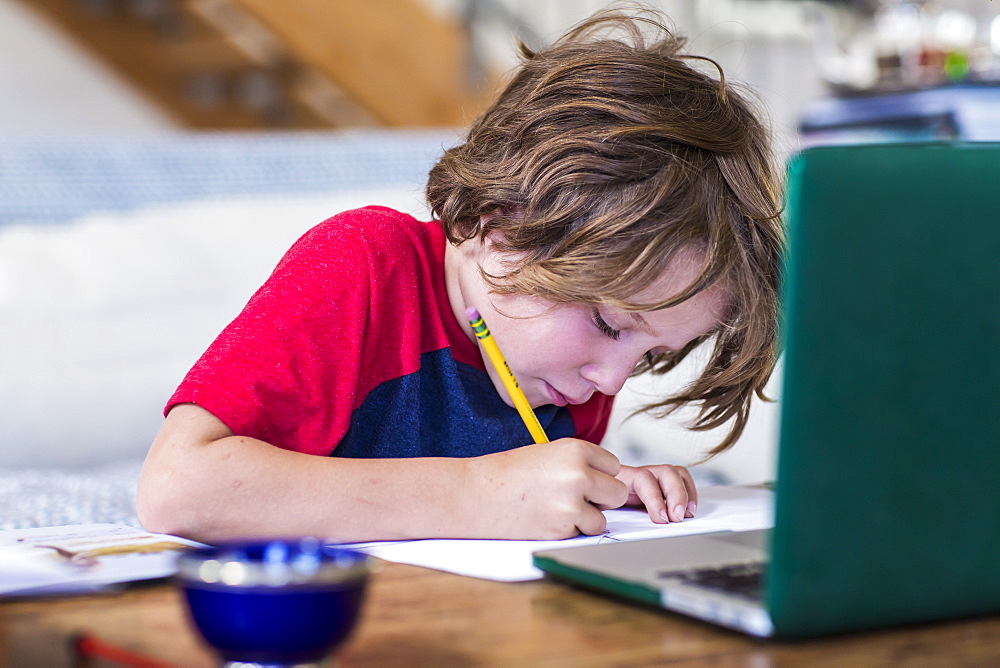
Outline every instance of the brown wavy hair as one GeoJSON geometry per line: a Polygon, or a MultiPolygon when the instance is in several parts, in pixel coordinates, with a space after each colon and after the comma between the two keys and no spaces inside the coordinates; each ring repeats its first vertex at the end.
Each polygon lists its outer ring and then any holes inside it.
{"type": "Polygon", "coordinates": [[[672,307],[720,281],[728,290],[730,305],[721,327],[678,351],[646,358],[634,372],[669,372],[703,341],[714,338],[714,349],[701,375],[681,391],[641,409],[662,417],[689,403],[700,407],[689,428],[706,431],[732,420],[730,431],[705,459],[730,447],[744,430],[753,394],[761,397],[777,358],[778,288],[784,240],[780,216],[780,180],[771,150],[769,132],[751,104],[729,83],[715,61],[683,53],[684,39],[671,31],[658,12],[602,12],[576,26],[550,47],[534,52],[521,44],[523,62],[494,103],[471,125],[464,143],[447,151],[430,173],[426,196],[452,244],[491,237],[515,260],[504,275],[483,275],[494,291],[532,294],[557,303],[609,304],[638,312],[672,307]],[[654,282],[682,248],[704,248],[701,274],[684,291],[663,303],[637,304],[629,299],[654,282]]]}

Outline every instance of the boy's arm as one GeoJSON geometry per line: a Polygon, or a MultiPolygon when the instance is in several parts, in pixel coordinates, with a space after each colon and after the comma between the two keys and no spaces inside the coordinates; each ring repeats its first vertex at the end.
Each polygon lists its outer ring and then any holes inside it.
{"type": "Polygon", "coordinates": [[[613,477],[620,471],[617,457],[595,445],[571,438],[475,458],[354,459],[315,456],[286,451],[250,437],[234,436],[227,426],[209,412],[191,403],[172,408],[151,448],[141,474],[138,493],[138,514],[146,530],[181,535],[206,542],[240,538],[310,535],[343,542],[440,537],[467,538],[546,539],[601,533],[606,520],[598,508],[624,505],[629,493],[627,486],[613,477]]]}

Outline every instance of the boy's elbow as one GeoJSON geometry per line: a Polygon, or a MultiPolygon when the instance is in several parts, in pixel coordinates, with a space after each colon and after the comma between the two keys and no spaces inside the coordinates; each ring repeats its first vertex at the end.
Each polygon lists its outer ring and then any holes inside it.
{"type": "Polygon", "coordinates": [[[198,540],[205,532],[201,524],[205,519],[206,498],[211,494],[211,475],[205,473],[212,470],[211,461],[205,459],[207,445],[232,434],[224,424],[207,411],[193,404],[181,404],[172,409],[152,444],[141,473],[137,489],[136,506],[137,517],[146,531],[176,535],[198,540]]]}
{"type": "MultiPolygon", "coordinates": [[[[197,540],[204,534],[203,527],[199,526],[199,519],[205,515],[199,506],[200,496],[197,488],[189,485],[178,484],[178,476],[150,467],[148,462],[141,475],[136,494],[136,511],[140,524],[146,531],[174,535],[197,540]]],[[[182,479],[190,476],[180,475],[182,479]]]]}
{"type": "Polygon", "coordinates": [[[147,531],[182,536],[190,536],[193,528],[184,519],[183,500],[176,498],[160,485],[145,479],[140,479],[136,500],[136,512],[141,525],[147,531]]]}

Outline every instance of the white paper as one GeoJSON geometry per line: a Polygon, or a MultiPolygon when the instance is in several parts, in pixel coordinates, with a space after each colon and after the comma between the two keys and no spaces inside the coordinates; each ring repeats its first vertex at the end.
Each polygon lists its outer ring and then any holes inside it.
{"type": "Polygon", "coordinates": [[[99,590],[113,584],[168,577],[176,571],[177,551],[202,544],[173,536],[150,533],[130,526],[109,524],[88,524],[15,530],[0,532],[0,596],[76,593],[99,590]]]}
{"type": "Polygon", "coordinates": [[[598,536],[581,536],[559,541],[461,540],[442,539],[355,544],[350,546],[387,561],[416,565],[484,579],[512,582],[539,579],[544,574],[532,564],[532,554],[539,550],[599,543],[610,540],[637,540],[730,530],[739,531],[773,528],[773,494],[765,488],[717,486],[699,489],[699,499],[696,517],[679,523],[654,524],[644,510],[622,509],[604,511],[608,521],[606,533],[598,536]]]}

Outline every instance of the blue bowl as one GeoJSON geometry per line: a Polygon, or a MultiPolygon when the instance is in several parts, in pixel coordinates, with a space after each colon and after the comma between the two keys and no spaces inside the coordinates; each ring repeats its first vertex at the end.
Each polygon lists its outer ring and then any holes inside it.
{"type": "Polygon", "coordinates": [[[227,544],[187,551],[178,556],[176,581],[185,595],[192,621],[207,643],[215,649],[226,662],[271,665],[319,663],[349,636],[357,621],[371,569],[368,557],[362,553],[323,544],[313,539],[227,544]]]}

